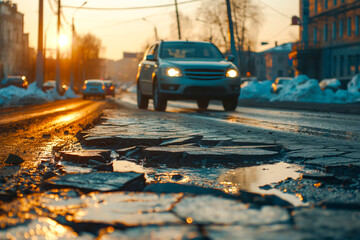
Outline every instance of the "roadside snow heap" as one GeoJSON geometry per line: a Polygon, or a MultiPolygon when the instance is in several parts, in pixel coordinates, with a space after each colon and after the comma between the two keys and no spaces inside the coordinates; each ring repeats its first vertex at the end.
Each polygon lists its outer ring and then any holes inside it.
{"type": "MultiPolygon", "coordinates": [[[[278,94],[271,93],[271,87],[272,81],[249,81],[242,84],[240,99],[253,99],[259,101],[282,101],[303,102],[326,103],[351,103],[360,102],[360,74],[356,74],[349,83],[347,90],[340,89],[335,92],[330,89],[321,90],[319,83],[316,79],[310,79],[305,75],[299,75],[287,84],[286,83],[278,94]]],[[[335,83],[335,80],[331,81],[335,83]]]]}
{"type": "Polygon", "coordinates": [[[33,104],[39,104],[53,101],[58,100],[72,98],[76,98],[77,96],[70,88],[62,97],[57,93],[55,89],[53,89],[45,93],[40,89],[36,86],[36,82],[29,85],[28,89],[24,89],[13,86],[8,87],[0,89],[0,107],[19,106],[33,104]]]}

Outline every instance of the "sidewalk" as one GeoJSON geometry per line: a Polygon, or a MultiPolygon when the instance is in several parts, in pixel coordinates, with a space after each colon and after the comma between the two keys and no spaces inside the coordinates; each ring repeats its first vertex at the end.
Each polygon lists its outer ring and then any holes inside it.
{"type": "Polygon", "coordinates": [[[239,100],[239,107],[253,107],[268,108],[286,110],[298,110],[316,112],[342,113],[343,114],[351,114],[360,115],[360,103],[354,104],[327,104],[319,103],[297,102],[263,102],[251,100],[239,100]]]}

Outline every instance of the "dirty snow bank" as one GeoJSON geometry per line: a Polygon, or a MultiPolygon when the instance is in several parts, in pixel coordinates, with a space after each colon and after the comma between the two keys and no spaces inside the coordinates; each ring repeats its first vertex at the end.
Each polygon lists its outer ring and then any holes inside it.
{"type": "Polygon", "coordinates": [[[262,81],[264,82],[252,81],[246,82],[242,84],[240,99],[252,99],[260,101],[286,101],[303,102],[326,103],[349,103],[360,102],[360,74],[357,74],[348,85],[348,90],[343,90],[341,89],[335,92],[329,89],[321,90],[318,80],[310,79],[305,75],[300,75],[294,79],[294,80],[283,86],[283,89],[277,94],[271,92],[271,81],[262,81]]]}
{"type": "Polygon", "coordinates": [[[39,104],[58,100],[78,97],[72,90],[68,90],[62,97],[57,93],[55,89],[53,89],[45,93],[40,89],[36,86],[36,82],[29,84],[28,89],[24,89],[13,86],[8,87],[0,89],[0,107],[4,107],[24,105],[31,104],[39,104]]]}

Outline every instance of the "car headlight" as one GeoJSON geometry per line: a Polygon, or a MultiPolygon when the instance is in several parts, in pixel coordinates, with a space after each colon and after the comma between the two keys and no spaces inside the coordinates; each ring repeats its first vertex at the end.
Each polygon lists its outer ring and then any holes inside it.
{"type": "Polygon", "coordinates": [[[234,78],[238,76],[238,74],[237,70],[233,69],[229,69],[226,73],[226,77],[234,78]]]}
{"type": "Polygon", "coordinates": [[[170,77],[178,77],[182,76],[181,71],[177,68],[176,68],[170,67],[172,68],[167,68],[166,71],[166,75],[170,77]]]}

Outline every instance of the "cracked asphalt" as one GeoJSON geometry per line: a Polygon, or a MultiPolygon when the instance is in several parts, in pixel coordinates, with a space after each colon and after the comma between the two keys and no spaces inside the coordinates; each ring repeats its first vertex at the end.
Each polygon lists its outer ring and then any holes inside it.
{"type": "Polygon", "coordinates": [[[350,115],[267,109],[241,108],[232,113],[219,112],[215,103],[208,111],[198,112],[191,103],[173,103],[165,113],[135,109],[133,95],[126,95],[111,102],[116,105],[103,111],[102,119],[95,125],[70,134],[74,139],[63,146],[54,145],[37,151],[38,165],[31,168],[5,165],[6,171],[0,171],[2,186],[0,197],[0,239],[44,238],[119,239],[359,239],[360,209],[360,152],[358,115],[350,115]],[[27,187],[18,179],[33,179],[26,182],[27,187]]]}

